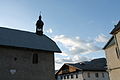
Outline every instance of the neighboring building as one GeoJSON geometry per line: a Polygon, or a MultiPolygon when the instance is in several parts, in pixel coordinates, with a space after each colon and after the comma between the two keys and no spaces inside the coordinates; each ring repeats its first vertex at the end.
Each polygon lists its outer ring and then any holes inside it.
{"type": "Polygon", "coordinates": [[[55,78],[54,71],[55,73],[54,66],[54,52],[61,52],[60,50],[54,41],[49,38],[45,35],[43,33],[43,24],[44,24],[41,19],[41,15],[39,18],[39,19],[36,24],[36,33],[29,32],[12,29],[0,27],[0,80],[55,80],[55,78]]]}
{"type": "Polygon", "coordinates": [[[120,80],[120,20],[116,26],[115,24],[115,27],[111,32],[110,34],[112,34],[112,36],[110,40],[108,42],[103,49],[105,50],[105,52],[107,60],[108,72],[109,72],[110,80],[120,80]]]}
{"type": "Polygon", "coordinates": [[[89,61],[82,62],[73,64],[64,64],[59,70],[56,74],[56,76],[55,74],[57,80],[109,80],[108,73],[106,71],[106,59],[104,58],[98,58],[100,59],[96,59],[89,61]]]}

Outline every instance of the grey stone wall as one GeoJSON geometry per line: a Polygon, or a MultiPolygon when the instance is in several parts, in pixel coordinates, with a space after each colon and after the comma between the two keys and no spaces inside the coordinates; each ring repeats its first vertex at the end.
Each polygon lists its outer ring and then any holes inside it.
{"type": "Polygon", "coordinates": [[[6,47],[0,47],[0,80],[54,80],[54,53],[52,52],[37,51],[33,50],[23,49],[16,48],[6,47]],[[33,53],[38,53],[38,64],[34,64],[32,63],[32,59],[33,53]]]}

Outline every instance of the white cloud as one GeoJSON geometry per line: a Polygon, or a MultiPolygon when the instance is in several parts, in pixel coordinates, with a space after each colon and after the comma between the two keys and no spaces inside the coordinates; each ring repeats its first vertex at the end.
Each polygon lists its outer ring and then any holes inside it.
{"type": "Polygon", "coordinates": [[[82,54],[88,54],[93,52],[100,51],[101,49],[101,48],[97,46],[99,42],[106,42],[108,39],[105,35],[101,34],[99,35],[94,39],[91,40],[91,39],[84,40],[79,37],[78,36],[73,38],[65,36],[66,35],[57,35],[53,37],[54,42],[55,41],[67,50],[61,52],[64,52],[58,55],[62,55],[62,57],[58,58],[57,56],[55,59],[55,66],[56,66],[55,68],[56,70],[60,68],[64,63],[75,63],[83,61],[87,61],[91,59],[85,56],[79,56],[82,54]]]}
{"type": "Polygon", "coordinates": [[[66,63],[73,62],[71,58],[69,57],[65,58],[62,58],[64,59],[58,58],[57,58],[55,62],[58,64],[66,63]]]}
{"type": "Polygon", "coordinates": [[[83,57],[76,55],[72,57],[61,58],[63,59],[59,58],[55,58],[55,62],[56,70],[57,70],[65,63],[75,63],[85,61],[91,60],[87,57],[83,57]]]}
{"type": "Polygon", "coordinates": [[[53,31],[51,28],[46,31],[48,33],[52,33],[53,31]]]}
{"type": "Polygon", "coordinates": [[[97,42],[101,42],[105,43],[110,39],[108,37],[103,34],[98,35],[95,39],[97,42]]]}
{"type": "Polygon", "coordinates": [[[83,57],[76,55],[75,56],[63,58],[62,59],[60,58],[55,58],[55,63],[58,64],[66,63],[70,63],[75,62],[73,63],[84,61],[91,60],[87,57],[85,57],[81,56],[83,57]]]}
{"type": "Polygon", "coordinates": [[[100,50],[100,48],[96,46],[93,42],[87,40],[83,40],[79,38],[81,37],[77,37],[73,38],[67,37],[64,35],[58,35],[53,38],[56,42],[62,43],[60,44],[64,45],[64,47],[68,49],[69,52],[70,50],[70,53],[75,54],[81,54],[93,52],[100,50]]]}
{"type": "Polygon", "coordinates": [[[61,51],[63,52],[58,55],[67,56],[69,55],[63,51],[61,51]]]}
{"type": "Polygon", "coordinates": [[[64,64],[56,64],[55,62],[55,70],[59,70],[62,66],[64,64]]]}
{"type": "Polygon", "coordinates": [[[120,20],[115,20],[117,21],[112,21],[113,26],[114,25],[117,25],[119,21],[120,20]]]}
{"type": "Polygon", "coordinates": [[[75,55],[74,57],[73,55],[72,61],[75,62],[88,61],[89,59],[90,58],[86,57],[75,55]]]}

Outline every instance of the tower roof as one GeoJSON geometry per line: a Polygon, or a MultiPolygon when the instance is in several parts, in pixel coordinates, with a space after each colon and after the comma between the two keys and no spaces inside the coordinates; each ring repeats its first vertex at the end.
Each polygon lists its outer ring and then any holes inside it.
{"type": "Polygon", "coordinates": [[[31,32],[23,31],[12,29],[0,27],[0,46],[8,46],[12,47],[25,48],[39,50],[46,51],[57,52],[61,52],[61,51],[54,41],[50,39],[50,38],[45,35],[42,35],[40,36],[36,34],[31,32]]]}
{"type": "Polygon", "coordinates": [[[42,16],[40,14],[39,19],[36,23],[36,34],[41,35],[39,36],[43,35],[43,28],[44,22],[41,20],[42,16]]]}
{"type": "Polygon", "coordinates": [[[40,15],[38,20],[36,24],[37,27],[43,27],[44,23],[41,19],[43,17],[40,15]]]}

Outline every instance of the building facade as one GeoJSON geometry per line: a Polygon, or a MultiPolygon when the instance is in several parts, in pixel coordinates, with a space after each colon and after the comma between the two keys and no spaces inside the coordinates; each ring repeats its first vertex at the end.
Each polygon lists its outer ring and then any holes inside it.
{"type": "Polygon", "coordinates": [[[39,20],[36,25],[36,33],[28,32],[27,31],[23,31],[12,29],[0,27],[0,80],[55,80],[54,69],[54,52],[61,52],[60,50],[54,41],[49,38],[45,35],[44,36],[42,29],[40,28],[43,28],[43,24],[41,24],[41,20],[39,20]]]}
{"type": "Polygon", "coordinates": [[[116,26],[115,24],[115,27],[111,32],[110,34],[112,34],[112,36],[110,40],[109,40],[103,49],[105,50],[106,57],[107,59],[107,63],[108,69],[110,80],[120,80],[120,75],[119,77],[120,73],[120,20],[116,26]]]}
{"type": "Polygon", "coordinates": [[[87,62],[84,62],[72,64],[64,64],[61,68],[56,74],[56,79],[59,80],[109,80],[108,73],[106,71],[106,67],[105,69],[106,65],[105,62],[106,64],[106,62],[104,58],[99,58],[101,59],[95,59],[91,61],[87,62]]]}

